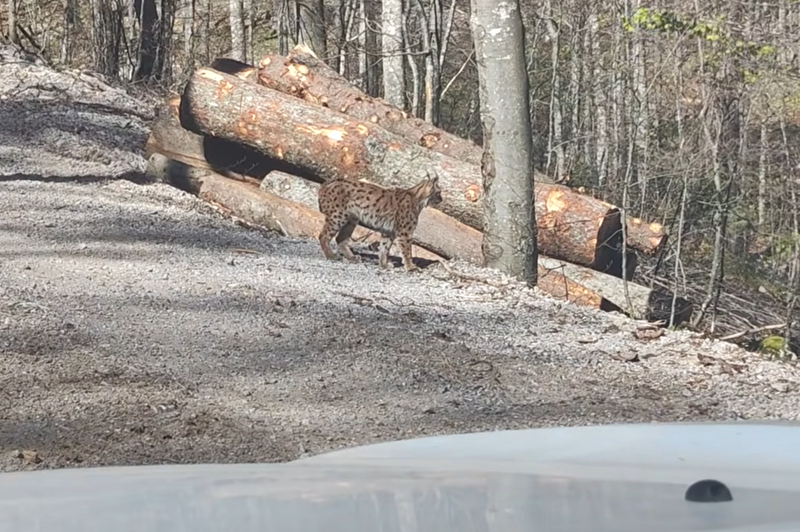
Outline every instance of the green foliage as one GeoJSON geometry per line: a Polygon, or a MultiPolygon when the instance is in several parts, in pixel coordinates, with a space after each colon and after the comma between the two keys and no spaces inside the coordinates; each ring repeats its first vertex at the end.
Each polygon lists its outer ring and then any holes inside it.
{"type": "Polygon", "coordinates": [[[783,102],[789,111],[793,111],[800,112],[800,87],[784,97],[783,102]]]}
{"type": "Polygon", "coordinates": [[[791,351],[787,345],[784,337],[776,335],[772,335],[763,339],[759,344],[759,351],[764,354],[770,357],[782,360],[797,360],[796,354],[791,351]]]}
{"type": "Polygon", "coordinates": [[[679,13],[663,9],[640,7],[629,17],[622,16],[622,27],[627,32],[632,32],[637,30],[660,33],[666,35],[685,35],[708,42],[712,45],[706,58],[706,64],[710,67],[718,66],[723,58],[744,60],[758,66],[753,68],[741,67],[740,72],[742,80],[746,85],[756,83],[763,78],[763,66],[777,57],[777,48],[773,45],[735,39],[727,31],[724,17],[719,16],[709,20],[693,20],[679,13]]]}
{"type": "Polygon", "coordinates": [[[782,336],[772,335],[763,339],[760,343],[760,350],[765,353],[775,355],[779,354],[784,348],[785,344],[785,340],[782,336]]]}
{"type": "Polygon", "coordinates": [[[638,29],[669,34],[687,33],[693,36],[712,42],[720,41],[722,37],[720,20],[708,21],[693,21],[675,12],[659,9],[653,9],[645,7],[639,7],[630,18],[623,16],[622,26],[625,31],[631,32],[638,29]]]}
{"type": "Polygon", "coordinates": [[[654,30],[666,33],[687,31],[692,25],[686,21],[679,15],[671,11],[639,7],[630,18],[623,17],[623,28],[627,31],[632,31],[636,29],[654,30]]]}
{"type": "Polygon", "coordinates": [[[771,254],[773,258],[783,262],[790,261],[799,247],[800,249],[800,234],[794,233],[783,233],[773,240],[771,254]]]}

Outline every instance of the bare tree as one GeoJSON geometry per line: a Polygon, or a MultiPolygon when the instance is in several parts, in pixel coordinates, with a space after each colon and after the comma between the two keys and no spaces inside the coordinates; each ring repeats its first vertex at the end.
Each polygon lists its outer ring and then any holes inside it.
{"type": "Polygon", "coordinates": [[[382,21],[383,83],[383,97],[389,103],[401,109],[405,108],[405,87],[404,64],[402,30],[403,18],[403,0],[383,0],[382,21]]]}
{"type": "Polygon", "coordinates": [[[245,60],[255,61],[254,50],[253,15],[254,8],[252,0],[242,0],[243,16],[243,21],[245,36],[244,34],[245,46],[244,44],[245,52],[245,60]]]}
{"type": "Polygon", "coordinates": [[[133,75],[133,81],[140,81],[150,78],[153,74],[156,59],[158,42],[157,41],[156,31],[158,22],[158,15],[155,0],[134,0],[133,6],[140,25],[139,38],[139,51],[137,65],[133,75]]]}
{"type": "Polygon", "coordinates": [[[486,264],[534,285],[537,280],[537,259],[531,159],[532,144],[529,103],[529,87],[524,48],[524,32],[518,0],[499,2],[495,0],[471,0],[471,24],[476,50],[480,90],[481,116],[484,139],[484,153],[482,163],[485,197],[484,201],[485,217],[483,244],[482,248],[486,264]]]}
{"type": "Polygon", "coordinates": [[[18,44],[18,35],[16,26],[17,22],[17,11],[16,0],[7,0],[8,20],[8,37],[9,41],[15,44],[18,44]]]}
{"type": "MultiPolygon", "coordinates": [[[[61,42],[60,57],[62,64],[67,64],[72,61],[73,44],[74,42],[73,28],[76,16],[76,0],[62,0],[64,31],[64,36],[61,42]]],[[[15,0],[9,0],[11,4],[15,0]]]]}
{"type": "Polygon", "coordinates": [[[289,0],[273,0],[272,11],[272,25],[278,40],[278,52],[283,55],[287,54],[289,50],[289,28],[290,24],[289,19],[289,0]]]}
{"type": "Polygon", "coordinates": [[[246,61],[245,38],[244,15],[243,11],[242,0],[229,0],[229,21],[231,41],[231,45],[230,58],[240,61],[246,61]]]}
{"type": "Polygon", "coordinates": [[[91,0],[92,14],[92,51],[96,70],[107,76],[114,78],[118,77],[120,73],[120,61],[124,36],[123,15],[125,8],[117,0],[91,0]]]}
{"type": "Polygon", "coordinates": [[[324,58],[327,54],[327,37],[324,10],[324,5],[322,0],[294,0],[295,11],[296,31],[295,42],[304,44],[311,48],[318,57],[324,58]]]}
{"type": "Polygon", "coordinates": [[[363,58],[363,67],[361,71],[363,76],[365,92],[371,96],[378,96],[380,89],[381,68],[380,55],[380,41],[378,33],[379,15],[378,9],[380,5],[379,0],[361,0],[362,10],[361,17],[363,39],[360,51],[363,58]]]}
{"type": "Polygon", "coordinates": [[[561,33],[557,23],[553,6],[553,0],[546,0],[545,7],[546,11],[545,18],[548,33],[551,45],[551,86],[549,107],[550,119],[550,125],[548,137],[548,169],[551,168],[551,156],[555,155],[554,174],[559,178],[565,174],[565,153],[563,139],[562,90],[562,85],[559,72],[560,66],[561,33]]]}

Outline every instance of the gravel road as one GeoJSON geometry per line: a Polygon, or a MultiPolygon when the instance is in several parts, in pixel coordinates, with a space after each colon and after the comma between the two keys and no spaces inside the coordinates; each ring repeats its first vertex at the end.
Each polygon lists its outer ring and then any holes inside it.
{"type": "MultiPolygon", "coordinates": [[[[0,431],[0,469],[164,463],[278,461],[358,444],[424,435],[507,428],[618,422],[755,418],[800,419],[799,377],[794,366],[765,360],[729,345],[699,339],[687,332],[671,332],[651,341],[635,338],[636,323],[622,317],[562,304],[512,283],[500,287],[454,279],[438,265],[414,276],[399,269],[383,273],[374,260],[353,264],[326,262],[315,242],[292,240],[241,228],[195,198],[164,185],[138,185],[124,180],[96,183],[0,182],[0,431]]],[[[486,276],[493,275],[459,263],[456,268],[486,276]]]]}

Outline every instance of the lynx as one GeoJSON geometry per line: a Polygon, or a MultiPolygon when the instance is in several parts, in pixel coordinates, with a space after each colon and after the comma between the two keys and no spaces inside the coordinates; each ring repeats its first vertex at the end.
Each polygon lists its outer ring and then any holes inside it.
{"type": "Polygon", "coordinates": [[[385,188],[371,183],[338,179],[326,182],[320,188],[318,194],[319,209],[325,217],[325,223],[319,235],[319,241],[326,258],[331,260],[335,257],[329,244],[335,235],[338,248],[347,260],[357,263],[358,259],[352,252],[347,243],[358,224],[380,233],[382,237],[379,247],[379,261],[382,268],[388,268],[388,254],[395,238],[400,248],[405,269],[410,272],[418,268],[413,265],[411,240],[421,212],[428,205],[437,205],[442,201],[441,190],[438,185],[438,176],[429,176],[411,188],[385,188]]]}

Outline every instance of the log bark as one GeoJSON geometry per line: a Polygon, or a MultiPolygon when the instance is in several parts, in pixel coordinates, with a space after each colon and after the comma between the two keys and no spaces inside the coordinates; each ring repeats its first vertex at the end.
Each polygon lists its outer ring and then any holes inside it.
{"type": "MultiPolygon", "coordinates": [[[[260,61],[257,76],[258,83],[286,94],[292,95],[308,102],[335,110],[361,121],[376,124],[414,144],[480,168],[483,149],[470,141],[444,131],[420,119],[413,117],[380,99],[366,95],[318,58],[306,46],[297,46],[285,57],[278,55],[267,55],[260,61]]],[[[662,225],[657,223],[647,223],[638,218],[628,217],[626,223],[628,246],[650,254],[655,253],[667,239],[662,225]]],[[[535,194],[539,195],[538,184],[553,184],[553,180],[542,172],[534,171],[534,181],[537,186],[535,194]]],[[[587,202],[600,202],[594,198],[588,197],[587,202]]],[[[253,81],[256,77],[250,75],[246,79],[253,81]]],[[[557,255],[552,252],[546,252],[553,257],[557,255]]],[[[537,204],[537,213],[541,212],[537,204]]]]}
{"type": "Polygon", "coordinates": [[[249,146],[208,135],[201,135],[188,131],[181,126],[179,116],[180,96],[164,101],[156,110],[155,117],[151,124],[151,131],[145,146],[145,155],[148,159],[153,153],[160,153],[192,167],[208,169],[227,177],[257,183],[272,170],[288,171],[308,178],[308,174],[281,161],[275,161],[249,146]]]}
{"type": "MultiPolygon", "coordinates": [[[[655,290],[633,283],[628,283],[628,292],[631,304],[629,308],[625,295],[624,281],[616,277],[541,255],[538,261],[538,287],[552,297],[603,310],[621,310],[650,321],[669,320],[672,295],[666,292],[655,290]]],[[[455,258],[478,264],[482,262],[481,244],[482,233],[432,208],[427,208],[422,211],[413,241],[420,246],[430,250],[447,259],[455,258]]],[[[288,200],[317,210],[317,190],[319,185],[295,176],[279,172],[271,172],[260,184],[261,189],[288,200]]],[[[689,318],[693,306],[686,300],[678,297],[676,323],[681,323],[689,318]]]]}
{"type": "MultiPolygon", "coordinates": [[[[292,167],[302,169],[322,180],[335,178],[362,179],[388,186],[408,186],[417,182],[430,170],[439,175],[444,199],[438,210],[480,231],[483,222],[481,177],[480,168],[413,144],[369,122],[361,122],[340,113],[322,108],[265,87],[250,84],[236,77],[207,68],[201,68],[194,73],[184,91],[180,106],[180,125],[191,131],[250,146],[270,158],[283,161],[292,167]]],[[[595,268],[601,271],[621,262],[619,247],[613,242],[622,232],[616,207],[558,185],[536,184],[536,206],[539,250],[546,255],[595,268]]]]}
{"type": "MultiPolygon", "coordinates": [[[[373,98],[361,91],[320,59],[304,46],[298,45],[286,57],[275,54],[266,55],[259,63],[257,78],[259,83],[275,90],[292,95],[309,102],[333,109],[359,120],[379,125],[390,132],[407,139],[420,146],[476,166],[481,165],[482,149],[472,142],[444,131],[421,119],[412,116],[379,98],[373,98]]],[[[536,181],[553,182],[547,175],[536,173],[536,181]]]]}
{"type": "MultiPolygon", "coordinates": [[[[316,239],[324,222],[324,216],[313,208],[281,198],[262,190],[250,183],[232,180],[210,170],[193,167],[155,152],[149,157],[147,173],[153,178],[195,195],[208,202],[220,205],[233,215],[247,222],[290,237],[297,238],[316,239]]],[[[413,251],[415,262],[431,262],[441,260],[441,257],[415,245],[413,251]]],[[[358,227],[353,236],[364,242],[377,244],[379,236],[365,229],[358,227]]]]}

